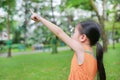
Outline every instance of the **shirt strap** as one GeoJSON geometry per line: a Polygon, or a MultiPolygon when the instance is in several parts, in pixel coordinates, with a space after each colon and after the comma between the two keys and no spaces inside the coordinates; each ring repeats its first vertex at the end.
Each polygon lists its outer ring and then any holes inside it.
{"type": "Polygon", "coordinates": [[[95,58],[96,58],[93,52],[86,50],[84,50],[85,53],[89,53],[90,54],[95,58]]]}

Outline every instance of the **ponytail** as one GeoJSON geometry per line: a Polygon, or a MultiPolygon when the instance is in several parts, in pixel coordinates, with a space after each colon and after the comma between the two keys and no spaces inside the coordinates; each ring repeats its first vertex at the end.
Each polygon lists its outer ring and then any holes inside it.
{"type": "Polygon", "coordinates": [[[99,44],[101,43],[97,43],[96,47],[97,45],[96,49],[96,53],[97,63],[99,78],[99,80],[106,80],[105,67],[104,69],[103,60],[103,49],[101,45],[99,44]]]}

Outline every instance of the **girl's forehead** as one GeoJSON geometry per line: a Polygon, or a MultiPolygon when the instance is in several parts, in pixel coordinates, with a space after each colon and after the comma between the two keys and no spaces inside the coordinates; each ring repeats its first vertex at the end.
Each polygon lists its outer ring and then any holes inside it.
{"type": "Polygon", "coordinates": [[[78,29],[79,27],[79,25],[77,25],[76,24],[75,29],[78,29]]]}
{"type": "Polygon", "coordinates": [[[78,30],[82,29],[81,25],[79,24],[78,23],[75,27],[75,29],[79,29],[78,30]]]}

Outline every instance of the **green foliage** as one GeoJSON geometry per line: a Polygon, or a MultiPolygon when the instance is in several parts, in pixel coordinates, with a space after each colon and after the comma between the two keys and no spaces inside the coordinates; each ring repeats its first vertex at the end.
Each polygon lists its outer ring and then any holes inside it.
{"type": "Polygon", "coordinates": [[[5,18],[1,18],[0,23],[0,33],[5,26],[6,26],[5,23],[5,18]]]}
{"type": "Polygon", "coordinates": [[[114,4],[116,3],[120,3],[120,0],[107,0],[114,4]]]}
{"type": "Polygon", "coordinates": [[[67,0],[66,4],[67,8],[76,7],[74,8],[79,8],[87,10],[92,10],[92,8],[89,0],[67,0]]]}
{"type": "Polygon", "coordinates": [[[20,43],[21,38],[20,35],[21,32],[19,30],[15,30],[13,34],[14,34],[13,39],[13,43],[20,43]]]}
{"type": "Polygon", "coordinates": [[[16,0],[11,0],[13,1],[9,0],[0,0],[0,7],[1,7],[5,9],[5,11],[9,12],[9,14],[12,14],[14,12],[16,4],[16,0]]]}
{"type": "Polygon", "coordinates": [[[47,0],[30,0],[33,2],[38,2],[36,3],[42,2],[47,0]]]}
{"type": "Polygon", "coordinates": [[[37,27],[34,31],[34,35],[29,38],[32,40],[34,41],[32,42],[38,43],[42,43],[46,44],[50,43],[51,37],[53,36],[52,32],[48,30],[49,29],[44,26],[39,26],[41,27],[37,27]]]}
{"type": "MultiPolygon", "coordinates": [[[[9,0],[0,0],[0,8],[5,9],[3,10],[7,12],[7,15],[9,15],[9,19],[8,20],[8,16],[3,18],[2,20],[4,20],[0,22],[0,28],[1,26],[0,31],[3,31],[1,30],[7,26],[5,25],[8,25],[7,21],[9,21],[9,24],[11,27],[12,23],[11,25],[12,20],[11,15],[12,15],[16,12],[15,11],[16,6],[15,8],[16,4],[16,0],[11,0],[13,1],[9,0]]],[[[12,27],[11,28],[12,30],[12,27]]]]}
{"type": "MultiPolygon", "coordinates": [[[[105,22],[105,27],[106,25],[105,30],[108,31],[112,30],[113,22],[105,22]]],[[[119,27],[120,23],[118,22],[116,22],[115,25],[115,30],[119,30],[118,31],[120,30],[120,25],[119,27]]]]}

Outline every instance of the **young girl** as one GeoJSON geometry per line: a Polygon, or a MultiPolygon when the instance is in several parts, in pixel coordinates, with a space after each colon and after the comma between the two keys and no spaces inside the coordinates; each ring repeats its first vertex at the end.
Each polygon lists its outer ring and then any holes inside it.
{"type": "Polygon", "coordinates": [[[74,50],[74,55],[72,59],[71,66],[70,74],[69,76],[69,80],[94,80],[97,73],[97,71],[99,75],[99,79],[102,80],[106,80],[105,70],[104,69],[103,62],[102,58],[103,60],[103,51],[101,46],[98,42],[98,41],[100,37],[100,32],[99,25],[95,22],[91,20],[85,21],[80,23],[76,25],[74,33],[72,37],[70,37],[59,27],[47,20],[42,17],[37,15],[37,14],[32,12],[32,17],[31,15],[32,20],[36,21],[37,22],[41,22],[50,30],[58,37],[63,41],[70,47],[74,50]],[[96,52],[96,59],[94,56],[92,47],[93,45],[97,45],[96,52]]]}

